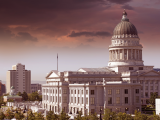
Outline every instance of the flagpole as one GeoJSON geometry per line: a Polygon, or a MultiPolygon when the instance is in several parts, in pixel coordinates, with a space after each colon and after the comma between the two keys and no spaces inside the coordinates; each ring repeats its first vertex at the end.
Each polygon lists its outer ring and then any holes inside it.
{"type": "Polygon", "coordinates": [[[58,52],[57,54],[57,72],[58,70],[58,52]]]}

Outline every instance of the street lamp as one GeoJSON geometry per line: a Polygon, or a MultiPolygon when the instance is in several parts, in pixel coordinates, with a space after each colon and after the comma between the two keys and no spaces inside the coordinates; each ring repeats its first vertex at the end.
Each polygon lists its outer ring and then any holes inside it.
{"type": "Polygon", "coordinates": [[[100,106],[100,120],[102,120],[101,113],[102,110],[100,106]]]}

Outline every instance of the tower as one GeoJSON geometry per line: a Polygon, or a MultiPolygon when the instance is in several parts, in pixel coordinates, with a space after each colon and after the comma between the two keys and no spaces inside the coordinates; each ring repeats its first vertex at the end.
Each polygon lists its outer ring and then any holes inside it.
{"type": "Polygon", "coordinates": [[[127,17],[127,14],[125,10],[124,11],[122,14],[122,18],[120,23],[118,23],[113,32],[113,35],[111,39],[111,44],[109,47],[109,59],[108,66],[112,68],[119,66],[145,66],[143,65],[142,54],[142,48],[143,48],[141,44],[140,43],[140,39],[139,39],[137,30],[135,26],[131,23],[127,17]]]}

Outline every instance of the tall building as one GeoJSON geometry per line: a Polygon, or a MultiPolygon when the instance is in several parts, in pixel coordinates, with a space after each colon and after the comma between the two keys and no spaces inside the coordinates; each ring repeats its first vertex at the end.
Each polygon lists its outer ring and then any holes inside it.
{"type": "Polygon", "coordinates": [[[31,85],[31,71],[29,70],[25,70],[25,65],[23,65],[20,63],[16,64],[18,65],[13,65],[12,68],[12,70],[8,70],[7,73],[6,87],[7,91],[5,92],[9,93],[11,89],[11,86],[14,86],[15,90],[15,92],[19,92],[23,93],[24,91],[28,93],[30,93],[31,89],[30,87],[31,85]]]}
{"type": "Polygon", "coordinates": [[[1,79],[0,82],[0,96],[2,96],[5,92],[6,94],[6,88],[4,83],[3,85],[1,79]]]}
{"type": "Polygon", "coordinates": [[[41,84],[37,83],[33,84],[31,84],[31,93],[34,92],[38,92],[39,89],[41,92],[42,87],[41,84]]]}
{"type": "Polygon", "coordinates": [[[77,71],[68,71],[60,72],[53,69],[46,77],[46,82],[48,83],[42,85],[42,100],[43,108],[45,109],[55,111],[53,112],[58,113],[64,110],[71,116],[75,116],[78,112],[78,111],[82,111],[83,115],[90,113],[89,112],[93,113],[95,112],[99,114],[101,109],[105,109],[107,108],[117,112],[121,112],[132,113],[136,110],[140,111],[142,103],[144,105],[148,104],[147,100],[148,101],[152,92],[157,92],[160,97],[160,69],[156,69],[151,66],[144,66],[142,58],[142,48],[136,27],[131,23],[127,17],[127,12],[123,11],[121,22],[115,27],[109,48],[109,61],[107,67],[97,68],[81,68],[77,71]]]}

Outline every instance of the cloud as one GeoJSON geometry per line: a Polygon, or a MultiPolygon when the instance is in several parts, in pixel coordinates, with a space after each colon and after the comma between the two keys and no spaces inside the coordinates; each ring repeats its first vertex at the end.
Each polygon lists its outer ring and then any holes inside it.
{"type": "Polygon", "coordinates": [[[133,1],[131,0],[107,0],[112,3],[123,4],[133,1]]]}
{"type": "Polygon", "coordinates": [[[131,6],[127,4],[126,4],[121,7],[121,8],[130,10],[134,10],[135,9],[131,6]]]}
{"type": "Polygon", "coordinates": [[[3,41],[18,41],[16,40],[21,41],[37,41],[37,38],[33,37],[32,35],[27,32],[18,32],[18,34],[17,35],[13,33],[9,30],[4,28],[0,28],[0,40],[3,41]]]}
{"type": "Polygon", "coordinates": [[[92,37],[91,39],[87,39],[87,42],[95,42],[95,41],[92,37]]]}
{"type": "Polygon", "coordinates": [[[19,40],[26,40],[33,41],[37,41],[37,38],[36,38],[32,36],[27,32],[19,32],[17,37],[16,35],[16,39],[19,40]]]}
{"type": "Polygon", "coordinates": [[[71,31],[73,32],[69,35],[67,36],[70,37],[74,37],[87,36],[85,37],[95,36],[99,37],[100,36],[107,37],[112,35],[108,32],[103,31],[97,32],[88,32],[86,31],[82,32],[78,32],[76,33],[75,31],[71,31]]]}

